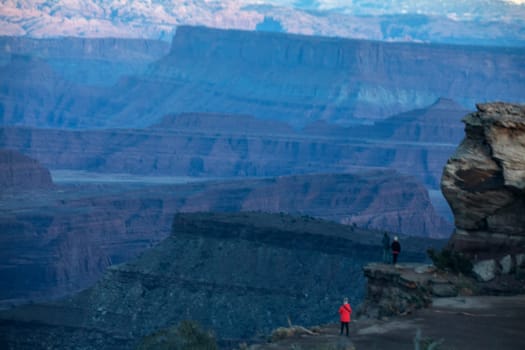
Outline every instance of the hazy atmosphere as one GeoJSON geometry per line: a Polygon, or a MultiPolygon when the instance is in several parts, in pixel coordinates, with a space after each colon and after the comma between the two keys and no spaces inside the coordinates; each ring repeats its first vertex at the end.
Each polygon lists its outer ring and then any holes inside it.
{"type": "Polygon", "coordinates": [[[525,0],[420,0],[416,1],[306,0],[118,0],[1,1],[0,6],[0,349],[280,349],[525,349],[522,327],[525,302],[525,0]]]}

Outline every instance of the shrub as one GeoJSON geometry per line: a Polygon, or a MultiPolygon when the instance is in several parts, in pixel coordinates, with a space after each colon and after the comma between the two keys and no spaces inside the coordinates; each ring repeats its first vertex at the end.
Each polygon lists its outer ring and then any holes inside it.
{"type": "Polygon", "coordinates": [[[143,338],[136,350],[217,350],[218,348],[214,337],[209,333],[202,330],[196,322],[184,320],[178,326],[174,326],[158,331],[143,338]]]}
{"type": "Polygon", "coordinates": [[[433,263],[438,269],[455,273],[461,273],[466,275],[470,275],[472,271],[473,266],[471,261],[461,253],[453,251],[448,249],[444,249],[439,252],[434,251],[433,249],[429,249],[427,252],[429,256],[433,263]]]}

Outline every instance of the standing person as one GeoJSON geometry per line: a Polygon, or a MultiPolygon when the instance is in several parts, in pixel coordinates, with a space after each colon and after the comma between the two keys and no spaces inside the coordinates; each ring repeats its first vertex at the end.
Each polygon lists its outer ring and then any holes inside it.
{"type": "Polygon", "coordinates": [[[397,263],[398,255],[399,255],[401,250],[401,246],[398,240],[398,238],[399,237],[395,236],[391,246],[392,251],[393,263],[395,266],[397,263]]]}
{"type": "Polygon", "coordinates": [[[383,262],[385,263],[389,263],[390,259],[390,251],[391,247],[390,238],[387,232],[384,232],[384,235],[382,240],[383,248],[383,262]]]}
{"type": "Polygon", "coordinates": [[[349,336],[349,324],[351,320],[352,309],[349,303],[348,302],[348,298],[345,297],[343,302],[343,306],[342,304],[339,309],[340,319],[341,324],[340,335],[344,334],[343,333],[343,329],[346,328],[346,336],[349,336]]]}

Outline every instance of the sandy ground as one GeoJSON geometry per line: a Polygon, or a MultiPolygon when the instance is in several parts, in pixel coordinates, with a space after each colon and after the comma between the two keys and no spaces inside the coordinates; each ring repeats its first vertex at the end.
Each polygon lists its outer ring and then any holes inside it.
{"type": "Polygon", "coordinates": [[[354,320],[351,324],[349,337],[339,335],[339,324],[334,324],[321,327],[319,335],[300,334],[274,343],[262,344],[253,347],[257,349],[319,349],[394,350],[414,349],[414,339],[418,330],[422,339],[434,341],[441,341],[441,345],[436,349],[447,350],[525,350],[525,295],[509,297],[461,297],[436,299],[431,308],[419,310],[412,314],[383,320],[363,319],[354,320]]]}

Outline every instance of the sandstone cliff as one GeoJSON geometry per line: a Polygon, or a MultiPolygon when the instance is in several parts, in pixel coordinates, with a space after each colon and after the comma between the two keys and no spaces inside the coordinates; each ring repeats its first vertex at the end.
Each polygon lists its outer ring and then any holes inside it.
{"type": "MultiPolygon", "coordinates": [[[[69,39],[64,42],[62,57],[46,61],[56,73],[67,81],[82,85],[83,89],[51,89],[54,80],[26,80],[20,89],[34,91],[28,110],[24,101],[20,101],[16,88],[19,81],[7,74],[15,68],[6,64],[0,97],[4,110],[3,123],[11,125],[86,127],[143,127],[158,122],[162,116],[170,113],[201,112],[250,115],[260,118],[279,119],[300,127],[318,119],[351,126],[357,119],[378,120],[397,113],[427,106],[440,97],[454,98],[462,105],[470,108],[475,102],[493,99],[521,101],[525,85],[518,72],[524,70],[525,52],[522,48],[487,48],[468,46],[392,43],[243,31],[213,29],[197,27],[179,27],[168,54],[146,67],[138,63],[145,62],[137,50],[159,53],[155,46],[140,42],[103,40],[69,39]],[[75,52],[85,53],[88,46],[98,54],[86,53],[87,60],[74,61],[75,54],[68,52],[68,45],[75,52]],[[123,61],[121,47],[128,47],[129,57],[137,57],[137,61],[123,61]],[[45,102],[36,115],[30,111],[38,101],[45,102]],[[93,88],[92,83],[108,86],[112,89],[93,88]],[[104,50],[116,53],[114,62],[104,50]],[[114,72],[121,74],[123,79],[117,80],[114,72]]],[[[60,45],[58,40],[49,40],[50,52],[60,45]]],[[[27,55],[29,50],[20,48],[17,53],[27,55]]],[[[24,75],[28,68],[15,70],[24,75]]]]}
{"type": "Polygon", "coordinates": [[[53,184],[49,170],[43,167],[39,162],[20,153],[15,151],[4,149],[0,149],[0,193],[8,191],[15,191],[37,189],[48,189],[53,187],[53,184]]]}
{"type": "Polygon", "coordinates": [[[464,118],[466,136],[454,155],[450,158],[443,172],[442,190],[454,213],[456,230],[450,241],[451,249],[468,254],[472,259],[501,258],[506,254],[525,253],[525,177],[525,106],[500,103],[478,104],[478,110],[464,118]]]}
{"type": "MultiPolygon", "coordinates": [[[[525,51],[518,49],[495,50],[478,47],[389,43],[230,30],[220,30],[197,27],[179,27],[173,41],[170,53],[154,65],[144,87],[133,81],[130,100],[139,100],[149,92],[153,81],[162,82],[164,97],[155,108],[157,112],[208,111],[227,113],[250,114],[257,117],[285,120],[295,125],[305,125],[308,121],[323,120],[343,124],[352,122],[354,118],[381,119],[396,113],[426,106],[440,97],[454,98],[465,106],[473,106],[475,102],[495,98],[521,101],[525,87],[524,83],[514,72],[523,69],[525,51]],[[200,98],[194,98],[197,91],[200,98]]],[[[150,119],[156,116],[147,109],[139,118],[150,119]]],[[[115,122],[122,123],[126,115],[115,115],[115,122]]]]}

